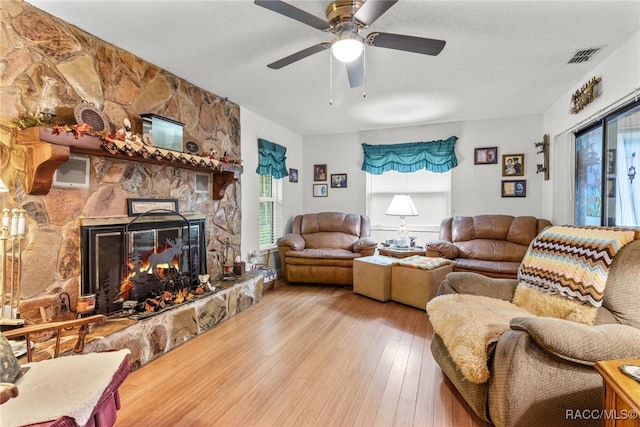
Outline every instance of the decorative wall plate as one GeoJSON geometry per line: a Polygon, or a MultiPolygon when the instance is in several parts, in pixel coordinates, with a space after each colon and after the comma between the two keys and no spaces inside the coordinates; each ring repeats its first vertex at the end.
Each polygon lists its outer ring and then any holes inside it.
{"type": "Polygon", "coordinates": [[[195,141],[189,140],[184,143],[184,147],[183,152],[195,155],[199,155],[202,153],[202,149],[199,143],[195,141]]]}
{"type": "Polygon", "coordinates": [[[93,105],[86,102],[77,105],[74,109],[74,116],[78,124],[85,123],[89,124],[94,132],[101,132],[110,130],[109,122],[105,115],[100,111],[96,109],[93,105]]]}

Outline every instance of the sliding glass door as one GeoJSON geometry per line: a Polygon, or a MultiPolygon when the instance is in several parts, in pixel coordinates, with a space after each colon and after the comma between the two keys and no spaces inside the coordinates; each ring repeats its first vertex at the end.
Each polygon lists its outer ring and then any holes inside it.
{"type": "Polygon", "coordinates": [[[636,178],[636,166],[640,161],[640,101],[608,116],[598,123],[576,134],[576,174],[575,225],[640,226],[640,177],[636,178]]]}

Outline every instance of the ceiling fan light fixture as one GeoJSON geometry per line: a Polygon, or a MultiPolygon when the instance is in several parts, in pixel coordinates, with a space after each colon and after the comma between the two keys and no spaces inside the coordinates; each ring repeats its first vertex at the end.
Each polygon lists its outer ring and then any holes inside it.
{"type": "Polygon", "coordinates": [[[350,32],[342,33],[332,44],[331,50],[335,58],[339,61],[345,63],[352,62],[360,57],[364,49],[363,39],[359,36],[350,32]]]}

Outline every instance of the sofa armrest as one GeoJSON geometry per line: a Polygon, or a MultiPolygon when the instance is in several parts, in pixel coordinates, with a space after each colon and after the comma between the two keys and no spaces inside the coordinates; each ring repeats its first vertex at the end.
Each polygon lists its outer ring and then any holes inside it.
{"type": "Polygon", "coordinates": [[[436,240],[426,243],[425,249],[432,254],[429,256],[436,256],[443,257],[449,259],[456,259],[459,255],[459,249],[452,243],[448,241],[444,240],[436,240]]]}
{"type": "Polygon", "coordinates": [[[356,241],[353,245],[353,252],[363,253],[363,255],[373,255],[377,246],[377,242],[370,237],[363,237],[356,241]]]}
{"type": "Polygon", "coordinates": [[[511,301],[518,283],[517,279],[509,279],[491,278],[477,273],[467,272],[453,272],[448,274],[438,290],[438,295],[447,294],[467,294],[491,297],[509,301],[511,301]]]}
{"type": "Polygon", "coordinates": [[[305,248],[305,240],[301,235],[293,233],[283,235],[277,242],[278,247],[284,246],[288,247],[292,250],[301,250],[305,248]]]}
{"type": "Polygon", "coordinates": [[[592,326],[556,318],[544,317],[523,317],[511,319],[511,329],[525,331],[530,335],[537,344],[547,351],[563,359],[577,363],[588,365],[592,365],[601,360],[626,359],[640,357],[640,329],[620,324],[604,324],[592,326]]]}

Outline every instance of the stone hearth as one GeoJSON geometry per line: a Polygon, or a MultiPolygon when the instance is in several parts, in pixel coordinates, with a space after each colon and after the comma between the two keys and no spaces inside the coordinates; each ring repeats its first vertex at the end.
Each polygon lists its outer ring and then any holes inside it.
{"type": "MultiPolygon", "coordinates": [[[[155,316],[136,321],[128,318],[112,318],[102,325],[92,325],[86,340],[85,353],[127,348],[132,352],[129,358],[132,371],[137,369],[154,359],[210,329],[227,319],[262,301],[264,281],[261,273],[248,272],[233,282],[219,282],[216,286],[221,288],[212,294],[178,306],[155,316]]],[[[55,338],[36,344],[33,361],[43,360],[52,357],[55,342],[55,338]]],[[[71,354],[77,335],[77,329],[65,331],[61,341],[61,355],[71,354]]]]}

